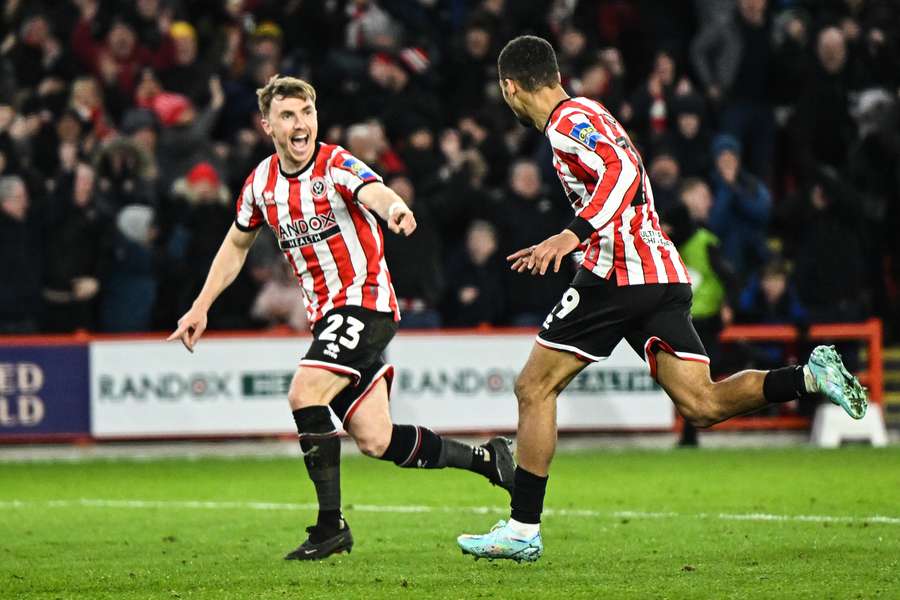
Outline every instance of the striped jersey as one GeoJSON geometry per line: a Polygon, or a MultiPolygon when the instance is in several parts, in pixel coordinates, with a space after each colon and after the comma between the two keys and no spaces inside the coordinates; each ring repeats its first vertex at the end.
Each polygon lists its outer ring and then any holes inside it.
{"type": "Polygon", "coordinates": [[[589,98],[566,98],[553,109],[544,130],[553,148],[553,164],[576,216],[570,227],[584,244],[582,266],[597,276],[608,279],[615,273],[618,286],[657,283],[690,283],[689,275],[674,245],[660,228],[649,180],[640,157],[623,128],[601,104],[589,98]]]}
{"type": "Polygon", "coordinates": [[[281,170],[277,154],[264,159],[249,175],[237,200],[235,226],[244,231],[253,230],[265,224],[269,226],[299,281],[310,326],[334,308],[347,305],[360,306],[374,311],[391,313],[399,320],[397,301],[384,257],[383,235],[374,215],[358,201],[358,194],[364,185],[382,180],[371,169],[340,146],[318,143],[310,162],[299,173],[287,174],[281,170]]]}

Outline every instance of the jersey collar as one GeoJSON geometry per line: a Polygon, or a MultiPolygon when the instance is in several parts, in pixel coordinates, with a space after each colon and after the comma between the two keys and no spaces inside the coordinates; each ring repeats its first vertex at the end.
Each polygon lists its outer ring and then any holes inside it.
{"type": "Polygon", "coordinates": [[[317,141],[313,154],[305,165],[297,171],[292,173],[286,173],[282,168],[280,161],[278,159],[278,167],[282,176],[286,178],[295,178],[299,177],[307,171],[316,161],[320,149],[321,143],[317,141]]]}
{"type": "Polygon", "coordinates": [[[572,99],[572,97],[566,97],[558,102],[552,110],[542,130],[545,135],[548,127],[552,123],[557,112],[561,109],[564,104],[572,99]]]}

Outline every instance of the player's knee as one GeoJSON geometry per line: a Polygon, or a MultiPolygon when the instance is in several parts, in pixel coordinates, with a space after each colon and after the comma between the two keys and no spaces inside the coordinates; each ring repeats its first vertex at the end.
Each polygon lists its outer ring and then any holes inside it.
{"type": "Polygon", "coordinates": [[[534,378],[522,373],[517,378],[514,387],[514,392],[520,407],[527,406],[532,406],[538,404],[545,399],[547,395],[544,383],[538,379],[534,378]]]}
{"type": "Polygon", "coordinates": [[[367,456],[377,458],[383,456],[390,443],[392,430],[389,426],[388,428],[374,428],[366,430],[354,436],[357,446],[362,453],[367,456]]]}

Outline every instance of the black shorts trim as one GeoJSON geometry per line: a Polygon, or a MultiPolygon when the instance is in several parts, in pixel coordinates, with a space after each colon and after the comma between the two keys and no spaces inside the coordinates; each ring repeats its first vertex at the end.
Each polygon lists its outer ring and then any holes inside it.
{"type": "Polygon", "coordinates": [[[609,357],[607,356],[594,356],[575,346],[552,342],[542,339],[539,334],[535,339],[536,343],[542,346],[552,350],[567,352],[575,354],[579,358],[586,362],[597,362],[605,360],[609,357]]]}
{"type": "Polygon", "coordinates": [[[644,343],[644,360],[648,364],[652,378],[657,380],[657,365],[656,352],[661,350],[681,360],[700,362],[709,365],[711,360],[706,355],[687,352],[677,351],[668,343],[657,336],[652,336],[644,343]]]}
{"type": "Polygon", "coordinates": [[[349,376],[353,379],[352,386],[357,386],[361,378],[361,373],[357,370],[349,366],[329,362],[303,358],[298,364],[305,367],[321,369],[335,373],[349,376]]]}
{"type": "Polygon", "coordinates": [[[388,400],[389,400],[395,373],[394,366],[390,364],[384,364],[372,372],[363,374],[363,379],[357,387],[348,386],[331,401],[330,406],[340,420],[345,431],[346,431],[353,416],[361,404],[369,395],[375,387],[379,380],[385,379],[387,386],[388,400]]]}

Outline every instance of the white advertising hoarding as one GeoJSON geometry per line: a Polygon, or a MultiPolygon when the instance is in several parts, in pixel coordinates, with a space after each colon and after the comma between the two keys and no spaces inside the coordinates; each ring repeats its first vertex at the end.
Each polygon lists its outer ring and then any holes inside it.
{"type": "Polygon", "coordinates": [[[311,340],[310,336],[294,338],[260,338],[202,339],[191,355],[181,344],[158,341],[103,341],[90,343],[91,397],[91,426],[94,437],[114,437],[218,435],[295,432],[287,397],[288,383],[311,340]]]}
{"type": "MultiPolygon", "coordinates": [[[[398,368],[392,398],[392,414],[397,422],[420,423],[439,430],[456,431],[473,430],[515,430],[517,411],[513,388],[516,375],[525,363],[534,342],[534,336],[526,334],[482,335],[445,333],[439,336],[423,335],[400,335],[389,347],[390,360],[398,368]]],[[[667,429],[675,423],[672,403],[650,376],[649,369],[624,341],[616,349],[608,359],[588,366],[559,397],[557,418],[560,429],[667,429]]]]}
{"type": "MultiPolygon", "coordinates": [[[[311,338],[262,338],[203,339],[191,355],[179,344],[150,341],[106,341],[90,343],[92,435],[102,438],[119,437],[266,434],[295,432],[286,397],[290,379],[311,338]]],[[[534,342],[531,334],[409,334],[401,332],[390,345],[387,358],[397,368],[392,397],[392,414],[396,422],[421,424],[442,431],[515,430],[516,406],[512,385],[534,342]]],[[[559,398],[558,421],[561,429],[666,429],[673,425],[673,408],[666,395],[654,384],[645,365],[624,342],[606,361],[589,366],[559,398]]]]}

